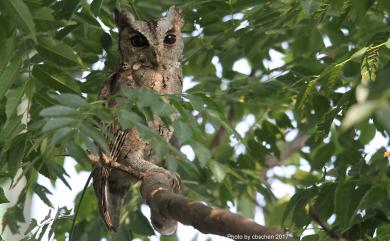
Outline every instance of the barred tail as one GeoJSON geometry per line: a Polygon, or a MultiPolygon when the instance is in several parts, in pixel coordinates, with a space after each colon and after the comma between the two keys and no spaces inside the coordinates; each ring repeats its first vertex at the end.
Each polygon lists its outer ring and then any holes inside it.
{"type": "Polygon", "coordinates": [[[108,231],[112,232],[116,232],[119,226],[120,220],[121,207],[128,187],[121,187],[119,188],[114,185],[109,185],[108,178],[111,172],[111,168],[107,167],[100,167],[95,169],[94,180],[93,182],[96,195],[98,199],[99,210],[108,231]]]}

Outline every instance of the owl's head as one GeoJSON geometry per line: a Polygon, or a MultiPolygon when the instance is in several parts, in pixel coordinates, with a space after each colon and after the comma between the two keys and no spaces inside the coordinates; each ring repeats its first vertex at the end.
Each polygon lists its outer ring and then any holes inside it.
{"type": "Polygon", "coordinates": [[[181,35],[181,31],[184,21],[181,10],[172,5],[165,16],[157,20],[152,20],[146,21],[136,20],[133,15],[121,9],[115,9],[115,19],[119,29],[119,51],[121,63],[132,65],[137,63],[143,66],[153,68],[165,67],[168,65],[174,65],[180,62],[183,49],[183,40],[181,35]]]}

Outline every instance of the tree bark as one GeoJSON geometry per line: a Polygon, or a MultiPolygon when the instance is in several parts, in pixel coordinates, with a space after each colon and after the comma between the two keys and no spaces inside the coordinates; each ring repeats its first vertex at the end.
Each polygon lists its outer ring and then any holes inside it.
{"type": "Polygon", "coordinates": [[[178,221],[183,224],[192,226],[203,233],[210,234],[214,234],[227,237],[236,240],[286,240],[290,241],[295,240],[288,234],[276,229],[260,225],[249,219],[222,209],[217,209],[211,208],[201,202],[191,200],[175,193],[178,191],[178,184],[180,181],[178,177],[174,177],[166,170],[162,168],[154,168],[143,175],[141,189],[141,194],[144,199],[151,209],[151,217],[153,225],[158,226],[159,220],[172,221],[178,221]]]}

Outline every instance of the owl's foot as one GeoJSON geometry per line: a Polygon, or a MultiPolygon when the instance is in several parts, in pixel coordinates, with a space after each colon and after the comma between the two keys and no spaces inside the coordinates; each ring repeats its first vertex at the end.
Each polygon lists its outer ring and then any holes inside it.
{"type": "Polygon", "coordinates": [[[166,191],[176,193],[180,191],[181,178],[178,174],[172,175],[169,171],[165,169],[160,167],[156,167],[148,171],[143,178],[143,181],[141,189],[142,195],[145,198],[151,209],[151,219],[153,227],[162,235],[172,235],[176,231],[177,227],[177,221],[169,217],[167,210],[171,208],[166,200],[152,201],[153,200],[158,200],[160,195],[160,191],[166,191]]]}

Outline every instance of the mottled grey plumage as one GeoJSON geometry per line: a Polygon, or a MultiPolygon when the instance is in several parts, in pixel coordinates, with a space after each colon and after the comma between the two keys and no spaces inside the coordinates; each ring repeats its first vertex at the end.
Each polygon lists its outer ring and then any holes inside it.
{"type": "MultiPolygon", "coordinates": [[[[180,30],[183,24],[183,17],[180,10],[175,7],[171,7],[165,16],[157,20],[144,21],[136,20],[131,14],[119,9],[115,10],[115,18],[119,31],[119,41],[120,67],[102,87],[99,98],[104,99],[117,93],[122,85],[126,85],[130,88],[136,88],[145,87],[162,94],[179,94],[182,90],[182,73],[180,60],[182,55],[183,43],[180,30]]],[[[94,189],[99,201],[100,211],[108,231],[116,231],[119,225],[121,206],[125,195],[130,187],[136,180],[127,174],[104,165],[107,162],[117,161],[125,165],[135,160],[144,160],[156,163],[157,161],[153,156],[150,143],[142,139],[136,129],[121,130],[119,126],[112,125],[108,128],[115,138],[110,141],[111,154],[101,154],[99,160],[104,164],[100,166],[96,165],[93,175],[94,189]]],[[[165,126],[158,117],[149,122],[149,126],[159,133],[168,142],[172,135],[172,129],[165,126]]],[[[160,219],[159,224],[153,223],[154,227],[162,234],[172,234],[176,229],[177,224],[174,220],[162,224],[160,219]]],[[[115,101],[110,100],[108,106],[114,108],[118,107],[115,101]]]]}

